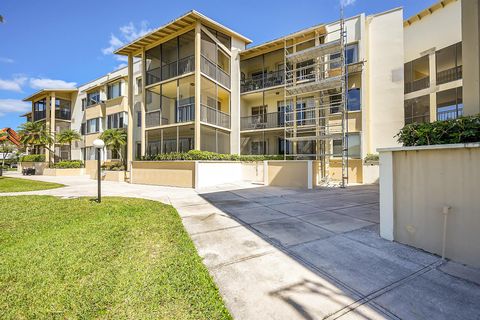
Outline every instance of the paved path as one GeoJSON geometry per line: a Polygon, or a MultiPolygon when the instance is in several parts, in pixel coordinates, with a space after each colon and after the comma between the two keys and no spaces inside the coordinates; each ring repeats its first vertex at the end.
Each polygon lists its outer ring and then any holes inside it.
{"type": "MultiPolygon", "coordinates": [[[[378,235],[378,188],[374,186],[360,186],[343,189],[327,189],[311,191],[268,187],[242,183],[195,191],[188,189],[103,182],[103,195],[138,197],[166,202],[176,207],[201,256],[220,289],[228,307],[236,319],[480,319],[480,272],[451,262],[445,263],[436,256],[402,245],[383,240],[378,235]]],[[[65,183],[67,187],[21,194],[47,194],[65,197],[78,196],[96,196],[96,182],[83,177],[37,177],[28,179],[65,183]]]]}

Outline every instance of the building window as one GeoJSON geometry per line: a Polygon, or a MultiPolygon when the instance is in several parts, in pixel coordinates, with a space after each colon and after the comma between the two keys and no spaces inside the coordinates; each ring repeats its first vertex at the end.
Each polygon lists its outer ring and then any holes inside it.
{"type": "Polygon", "coordinates": [[[136,145],[136,159],[139,160],[141,159],[141,142],[137,142],[136,145]]]}
{"type": "Polygon", "coordinates": [[[117,83],[109,84],[107,87],[107,99],[113,99],[121,96],[121,82],[115,82],[117,83]]]}
{"type": "MultiPolygon", "coordinates": [[[[351,134],[347,134],[347,146],[348,144],[347,153],[349,158],[361,158],[361,143],[360,134],[353,133],[351,134]]],[[[341,157],[342,155],[342,140],[340,139],[335,139],[337,140],[333,140],[332,145],[333,143],[333,148],[332,152],[334,157],[341,157]]]]}
{"type": "Polygon", "coordinates": [[[462,78],[462,43],[460,42],[458,43],[436,51],[436,83],[441,84],[457,80],[462,78]]]}
{"type": "Polygon", "coordinates": [[[404,101],[404,108],[405,124],[408,124],[416,122],[418,123],[429,122],[430,118],[430,99],[429,95],[426,95],[411,99],[409,99],[404,101]]]}
{"type": "Polygon", "coordinates": [[[346,64],[350,64],[358,62],[358,44],[351,44],[346,46],[345,53],[346,64]]]}
{"type": "Polygon", "coordinates": [[[86,125],[86,134],[97,133],[100,131],[100,118],[94,118],[96,119],[91,119],[87,120],[86,125]]]}
{"type": "Polygon", "coordinates": [[[142,115],[141,111],[137,111],[137,127],[141,127],[142,123],[142,119],[141,115],[142,115]]]}
{"type": "Polygon", "coordinates": [[[252,120],[257,123],[266,123],[267,107],[268,106],[256,106],[258,107],[253,107],[251,108],[252,120]]]}
{"type": "Polygon", "coordinates": [[[423,89],[428,88],[430,79],[429,74],[429,56],[427,55],[409,62],[404,65],[404,92],[407,93],[417,91],[423,89]]]}
{"type": "Polygon", "coordinates": [[[34,102],[33,109],[33,120],[35,121],[43,119],[47,118],[46,117],[46,99],[44,99],[34,102]]]}
{"type": "Polygon", "coordinates": [[[360,88],[352,88],[348,90],[347,105],[347,110],[350,111],[357,111],[361,109],[361,92],[360,88]]]}
{"type": "Polygon", "coordinates": [[[340,112],[340,108],[342,105],[342,95],[340,94],[335,94],[330,96],[330,102],[331,106],[330,111],[332,113],[336,113],[340,112]]]}
{"type": "Polygon", "coordinates": [[[84,111],[87,105],[87,98],[82,98],[81,102],[82,104],[82,111],[84,111]]]}
{"type": "Polygon", "coordinates": [[[70,120],[71,120],[71,105],[70,101],[56,98],[55,101],[55,116],[57,119],[70,120]]]}
{"type": "Polygon", "coordinates": [[[118,113],[112,114],[107,116],[107,129],[120,128],[124,128],[124,112],[120,112],[118,113]]]}
{"type": "Polygon", "coordinates": [[[437,99],[437,120],[446,120],[455,119],[463,115],[463,106],[462,87],[458,87],[452,89],[439,92],[438,91],[436,95],[437,99]]]}
{"type": "Polygon", "coordinates": [[[254,155],[260,155],[267,154],[267,141],[252,141],[251,146],[251,154],[254,155]]]}
{"type": "Polygon", "coordinates": [[[136,79],[137,87],[137,94],[141,94],[142,92],[142,79],[143,78],[139,77],[136,79]]]}
{"type": "Polygon", "coordinates": [[[99,91],[95,91],[93,92],[87,93],[87,106],[91,106],[100,103],[100,93],[99,91]]]}

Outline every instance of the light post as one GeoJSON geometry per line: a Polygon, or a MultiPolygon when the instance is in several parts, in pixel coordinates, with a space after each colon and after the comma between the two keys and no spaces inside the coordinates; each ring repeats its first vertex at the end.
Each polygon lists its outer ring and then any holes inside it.
{"type": "Polygon", "coordinates": [[[105,144],[103,140],[99,139],[95,139],[93,142],[93,145],[97,152],[97,171],[98,195],[97,199],[98,203],[101,203],[101,150],[104,148],[105,144]]]}

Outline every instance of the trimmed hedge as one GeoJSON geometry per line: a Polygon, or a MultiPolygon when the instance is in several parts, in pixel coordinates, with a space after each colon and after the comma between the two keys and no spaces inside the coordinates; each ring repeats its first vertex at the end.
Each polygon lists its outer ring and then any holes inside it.
{"type": "Polygon", "coordinates": [[[148,156],[142,157],[142,160],[149,161],[165,161],[188,160],[201,160],[224,161],[245,161],[252,162],[256,161],[273,160],[282,160],[285,158],[280,155],[270,156],[272,155],[248,155],[226,154],[221,154],[212,152],[195,150],[190,150],[189,152],[183,153],[174,152],[165,154],[160,154],[153,156],[148,156]]]}
{"type": "Polygon", "coordinates": [[[444,144],[467,143],[480,142],[480,115],[472,116],[461,117],[453,120],[437,121],[430,123],[415,123],[409,124],[402,128],[396,136],[398,138],[398,142],[403,143],[404,146],[414,146],[431,145],[444,144]]]}
{"type": "Polygon", "coordinates": [[[111,162],[102,165],[102,169],[109,171],[125,171],[125,166],[120,162],[111,162]]]}
{"type": "Polygon", "coordinates": [[[41,154],[31,154],[29,155],[25,155],[21,157],[20,162],[45,162],[45,155],[41,154]]]}
{"type": "Polygon", "coordinates": [[[53,165],[53,168],[61,169],[74,168],[82,168],[83,166],[83,162],[80,160],[63,160],[53,165]]]}

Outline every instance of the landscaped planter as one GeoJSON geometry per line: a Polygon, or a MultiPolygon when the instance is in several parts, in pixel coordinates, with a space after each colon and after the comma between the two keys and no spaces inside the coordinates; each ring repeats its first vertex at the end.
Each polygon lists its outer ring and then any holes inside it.
{"type": "Polygon", "coordinates": [[[368,184],[374,184],[374,183],[378,184],[379,180],[379,161],[368,161],[368,160],[364,162],[363,167],[363,183],[368,184]]]}
{"type": "MultiPolygon", "coordinates": [[[[124,171],[115,171],[103,170],[101,171],[102,181],[106,181],[123,182],[125,181],[125,176],[126,172],[124,171]]],[[[95,172],[94,172],[90,174],[90,178],[96,180],[97,178],[97,173],[95,169],[95,172]]]]}
{"type": "Polygon", "coordinates": [[[35,170],[35,175],[42,175],[46,167],[47,168],[48,167],[48,163],[46,162],[20,162],[17,168],[17,171],[21,173],[24,168],[34,168],[35,170]]]}
{"type": "Polygon", "coordinates": [[[85,174],[85,169],[83,168],[45,168],[43,172],[43,175],[50,176],[80,176],[85,174]]]}

